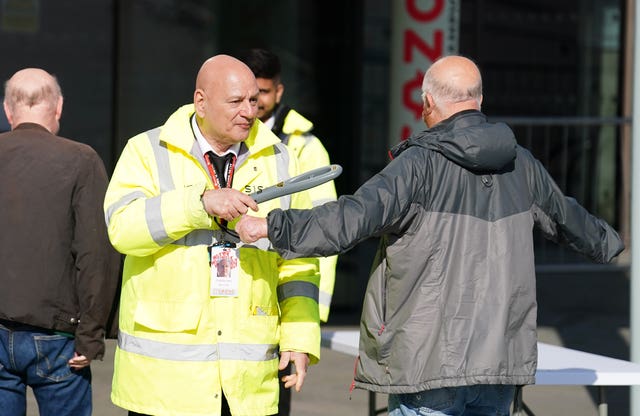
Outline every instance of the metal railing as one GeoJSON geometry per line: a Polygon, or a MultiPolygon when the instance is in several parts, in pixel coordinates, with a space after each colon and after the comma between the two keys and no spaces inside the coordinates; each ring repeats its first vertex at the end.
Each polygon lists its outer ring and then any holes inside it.
{"type": "MultiPolygon", "coordinates": [[[[563,192],[577,200],[591,212],[602,217],[615,226],[620,224],[619,212],[622,201],[620,197],[621,181],[621,143],[624,128],[630,125],[632,119],[623,117],[495,117],[490,121],[503,121],[513,129],[519,144],[528,149],[547,169],[563,192]]],[[[574,267],[589,268],[582,257],[543,238],[540,234],[536,233],[536,262],[541,268],[552,269],[554,265],[564,267],[574,263],[574,267]]]]}
{"type": "MultiPolygon", "coordinates": [[[[592,213],[602,217],[619,230],[624,219],[620,218],[621,204],[626,203],[622,198],[622,175],[621,156],[623,129],[630,126],[632,120],[628,117],[489,117],[492,122],[504,122],[512,128],[520,145],[528,149],[547,169],[560,188],[566,195],[574,198],[592,213]]],[[[570,250],[545,239],[539,232],[535,233],[536,263],[542,269],[549,270],[573,268],[584,270],[598,270],[599,266],[592,263],[570,250]]],[[[362,160],[362,177],[366,179],[382,168],[388,161],[385,156],[383,161],[380,155],[386,156],[387,150],[386,143],[369,140],[364,148],[370,152],[362,160]]],[[[609,268],[618,266],[605,266],[609,268]]]]}

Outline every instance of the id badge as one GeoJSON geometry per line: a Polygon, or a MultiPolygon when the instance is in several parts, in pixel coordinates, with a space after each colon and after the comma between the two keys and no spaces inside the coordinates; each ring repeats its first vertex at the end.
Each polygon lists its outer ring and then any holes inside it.
{"type": "Polygon", "coordinates": [[[239,253],[237,248],[226,245],[218,245],[210,247],[211,260],[210,296],[225,297],[234,297],[238,296],[238,291],[239,283],[238,279],[239,263],[239,253]]]}

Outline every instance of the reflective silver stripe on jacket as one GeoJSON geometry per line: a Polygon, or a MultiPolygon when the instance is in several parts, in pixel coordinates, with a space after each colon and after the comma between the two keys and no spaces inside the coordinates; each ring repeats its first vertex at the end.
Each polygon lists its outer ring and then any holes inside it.
{"type": "Polygon", "coordinates": [[[280,285],[277,289],[278,301],[281,302],[286,299],[297,296],[307,297],[312,299],[317,302],[319,297],[319,291],[318,286],[312,283],[304,281],[290,281],[280,285]]]}
{"type": "MultiPolygon", "coordinates": [[[[159,190],[161,194],[175,189],[169,161],[169,154],[166,145],[160,141],[160,136],[161,128],[156,128],[147,132],[147,136],[155,158],[158,175],[159,190]]],[[[145,206],[145,215],[148,228],[153,240],[160,246],[171,243],[172,239],[169,237],[164,224],[161,211],[161,203],[162,195],[147,199],[145,206]]]]}
{"type": "Polygon", "coordinates": [[[315,137],[312,133],[308,132],[307,132],[303,134],[302,137],[304,140],[304,144],[301,148],[301,150],[312,142],[315,138],[315,137]]]}
{"type": "Polygon", "coordinates": [[[194,143],[190,151],[191,156],[192,156],[197,160],[205,171],[206,173],[207,169],[206,161],[204,160],[204,156],[197,141],[194,141],[194,143]]]}
{"type": "Polygon", "coordinates": [[[222,230],[197,229],[190,232],[186,235],[179,239],[174,241],[173,244],[192,247],[190,246],[206,245],[208,246],[213,244],[222,239],[224,234],[222,230]]]}
{"type": "Polygon", "coordinates": [[[147,196],[141,191],[135,191],[127,194],[107,208],[105,218],[107,226],[109,226],[110,220],[113,214],[120,208],[127,205],[137,199],[144,198],[147,196]]]}
{"type": "Polygon", "coordinates": [[[164,226],[161,211],[162,196],[155,196],[157,197],[148,198],[145,202],[145,217],[148,229],[154,242],[160,246],[166,245],[172,241],[168,235],[164,226]]]}
{"type": "Polygon", "coordinates": [[[158,173],[159,185],[159,189],[161,193],[174,190],[175,186],[172,178],[168,151],[165,143],[161,142],[159,139],[161,128],[159,127],[147,132],[148,139],[153,150],[155,158],[158,173]]]}
{"type": "Polygon", "coordinates": [[[330,307],[331,302],[332,298],[332,294],[324,291],[319,291],[319,295],[318,302],[321,305],[328,307],[330,307]]]}
{"type": "Polygon", "coordinates": [[[182,344],[162,342],[143,338],[119,331],[118,336],[118,346],[121,350],[152,358],[174,361],[207,361],[228,360],[251,361],[268,361],[278,358],[278,346],[274,344],[251,344],[229,343],[205,344],[182,344]]]}
{"type": "MultiPolygon", "coordinates": [[[[288,169],[290,160],[289,156],[289,152],[286,146],[283,143],[279,142],[273,145],[274,150],[274,154],[276,158],[276,165],[278,183],[290,178],[288,169]]],[[[291,206],[291,195],[286,195],[281,197],[280,198],[280,203],[283,210],[289,209],[291,206]]]]}
{"type": "MultiPolygon", "coordinates": [[[[165,144],[160,142],[159,139],[161,128],[160,127],[147,131],[147,137],[154,154],[158,173],[159,187],[161,193],[173,190],[175,187],[171,174],[168,151],[165,144]]],[[[153,240],[160,246],[170,243],[171,241],[165,229],[161,214],[161,196],[156,196],[145,200],[145,217],[148,229],[153,240]]],[[[108,226],[113,214],[120,208],[127,205],[137,199],[147,197],[142,191],[135,191],[124,196],[110,206],[106,211],[105,218],[108,226]]]]}
{"type": "Polygon", "coordinates": [[[240,168],[248,158],[249,156],[249,152],[248,147],[247,147],[245,142],[242,142],[240,146],[236,163],[236,170],[240,168]]]}
{"type": "MultiPolygon", "coordinates": [[[[210,245],[225,238],[222,230],[194,230],[180,239],[172,241],[166,232],[161,213],[161,195],[152,198],[148,198],[145,202],[145,218],[149,232],[154,242],[160,246],[171,243],[185,246],[210,245]]],[[[175,189],[170,166],[168,150],[165,144],[158,139],[162,128],[158,127],[147,132],[147,137],[153,152],[157,168],[159,189],[161,193],[167,192],[175,189]]],[[[276,159],[276,167],[277,183],[288,179],[289,153],[281,142],[273,146],[276,159]]],[[[123,197],[108,208],[106,215],[107,226],[114,211],[136,199],[147,197],[140,191],[136,191],[123,197]]],[[[196,141],[195,140],[190,153],[206,170],[204,158],[196,141]]],[[[291,196],[287,195],[279,198],[283,209],[291,208],[291,196]]],[[[241,148],[238,167],[249,157],[244,142],[241,148]]],[[[260,248],[267,249],[263,242],[260,248]]]]}

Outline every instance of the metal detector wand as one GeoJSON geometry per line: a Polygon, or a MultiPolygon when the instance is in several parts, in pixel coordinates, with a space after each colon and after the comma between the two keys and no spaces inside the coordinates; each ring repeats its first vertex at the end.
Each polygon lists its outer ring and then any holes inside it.
{"type": "Polygon", "coordinates": [[[276,198],[306,190],[315,187],[338,177],[342,172],[342,166],[335,164],[315,169],[296,176],[256,192],[249,195],[258,203],[264,202],[276,198]]]}

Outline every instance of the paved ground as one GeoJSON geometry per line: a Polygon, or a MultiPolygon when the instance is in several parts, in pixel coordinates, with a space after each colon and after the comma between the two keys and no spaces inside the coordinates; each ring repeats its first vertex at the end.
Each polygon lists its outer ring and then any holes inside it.
{"type": "MultiPolygon", "coordinates": [[[[629,348],[629,317],[628,280],[625,273],[604,273],[582,272],[573,274],[559,273],[546,273],[538,276],[539,322],[539,340],[544,342],[628,360],[629,348]]],[[[368,394],[362,390],[349,391],[354,365],[354,358],[344,354],[323,349],[321,363],[311,368],[303,392],[293,395],[293,416],[367,415],[368,394]]],[[[598,416],[596,388],[564,386],[529,386],[524,389],[524,401],[537,415],[552,416],[598,416]]],[[[104,361],[92,364],[94,379],[94,416],[125,416],[126,412],[112,405],[109,398],[114,342],[109,340],[107,356],[104,361]]],[[[623,416],[629,414],[629,389],[625,387],[612,387],[607,390],[610,416],[623,416]]],[[[354,329],[358,323],[359,311],[335,309],[327,329],[354,329]]],[[[37,407],[31,398],[27,416],[37,416],[37,407]]],[[[386,405],[386,397],[377,395],[378,407],[386,405]]]]}

